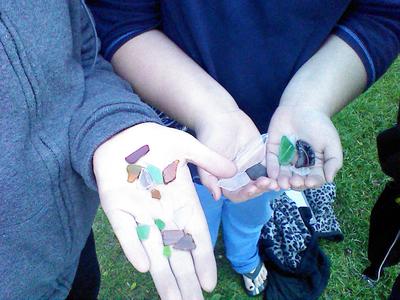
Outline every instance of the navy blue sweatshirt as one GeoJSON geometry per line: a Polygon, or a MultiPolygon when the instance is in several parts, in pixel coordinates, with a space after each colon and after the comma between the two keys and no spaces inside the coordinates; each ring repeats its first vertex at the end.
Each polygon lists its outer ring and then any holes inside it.
{"type": "Polygon", "coordinates": [[[400,0],[367,0],[351,1],[347,0],[301,1],[275,0],[264,1],[226,0],[188,0],[184,1],[172,0],[165,1],[145,0],[93,0],[88,2],[96,20],[98,32],[102,42],[102,52],[107,59],[111,59],[116,50],[129,40],[142,33],[156,28],[162,31],[223,86],[234,97],[240,108],[248,114],[262,132],[266,131],[270,119],[278,104],[285,87],[296,72],[320,47],[331,33],[338,35],[355,50],[363,62],[368,75],[368,86],[381,76],[399,53],[400,45],[400,0]]]}

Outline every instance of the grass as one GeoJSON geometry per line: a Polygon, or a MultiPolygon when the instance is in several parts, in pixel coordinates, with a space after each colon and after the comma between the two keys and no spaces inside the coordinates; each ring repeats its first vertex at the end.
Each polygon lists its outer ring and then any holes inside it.
{"type": "MultiPolygon", "coordinates": [[[[345,241],[338,243],[322,241],[321,245],[331,262],[331,277],[327,288],[321,298],[326,300],[347,299],[386,299],[396,276],[400,270],[398,266],[388,268],[384,276],[375,288],[370,288],[367,284],[360,280],[360,274],[368,263],[367,252],[369,217],[372,206],[388,180],[381,171],[377,160],[376,141],[376,135],[381,131],[392,126],[395,122],[398,105],[400,98],[400,58],[392,66],[387,74],[365,93],[336,116],[334,122],[338,129],[341,137],[345,156],[344,165],[336,179],[338,193],[335,205],[335,210],[345,236],[345,241]]],[[[111,230],[109,223],[100,209],[94,227],[97,243],[97,249],[101,267],[102,283],[100,294],[100,299],[135,299],[139,300],[158,299],[157,293],[149,275],[136,272],[125,258],[111,230]]],[[[218,285],[214,292],[206,295],[206,299],[216,300],[229,299],[248,299],[246,295],[242,290],[240,278],[233,272],[224,256],[222,243],[218,243],[215,250],[218,267],[218,285]]]]}

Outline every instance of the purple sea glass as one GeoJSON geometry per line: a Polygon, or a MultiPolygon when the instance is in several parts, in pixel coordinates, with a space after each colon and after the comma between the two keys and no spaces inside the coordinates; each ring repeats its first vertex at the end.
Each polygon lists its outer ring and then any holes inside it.
{"type": "Polygon", "coordinates": [[[176,176],[177,168],[179,161],[180,160],[176,160],[169,165],[162,171],[164,183],[167,184],[175,180],[176,176]]]}
{"type": "Polygon", "coordinates": [[[176,243],[182,238],[184,237],[184,232],[181,230],[164,230],[161,232],[164,245],[169,246],[167,245],[172,245],[176,243]]]}
{"type": "Polygon", "coordinates": [[[184,237],[183,237],[175,244],[173,246],[174,249],[187,251],[194,250],[196,247],[195,243],[191,235],[189,234],[185,234],[184,237]]]}
{"type": "Polygon", "coordinates": [[[296,143],[297,157],[298,157],[296,162],[295,165],[296,168],[309,167],[315,165],[315,153],[311,145],[306,142],[302,140],[298,140],[296,143]]]}
{"type": "Polygon", "coordinates": [[[139,159],[149,152],[150,150],[148,145],[144,145],[126,157],[125,159],[127,163],[132,164],[136,163],[139,159]]]}

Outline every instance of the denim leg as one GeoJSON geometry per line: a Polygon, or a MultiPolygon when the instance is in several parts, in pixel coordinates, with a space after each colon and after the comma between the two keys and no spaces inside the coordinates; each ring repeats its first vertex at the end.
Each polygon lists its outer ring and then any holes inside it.
{"type": "Polygon", "coordinates": [[[226,200],[222,210],[222,219],[224,239],[226,255],[234,270],[238,273],[243,274],[251,271],[256,268],[260,261],[258,250],[258,242],[262,227],[268,221],[271,216],[272,212],[269,202],[279,196],[281,192],[267,192],[258,197],[242,203],[236,203],[226,200]]]}
{"type": "Polygon", "coordinates": [[[201,204],[206,218],[211,238],[212,243],[214,247],[217,240],[218,236],[219,227],[221,222],[221,214],[224,200],[222,198],[218,201],[214,200],[211,194],[206,187],[200,184],[194,183],[201,204]]]}

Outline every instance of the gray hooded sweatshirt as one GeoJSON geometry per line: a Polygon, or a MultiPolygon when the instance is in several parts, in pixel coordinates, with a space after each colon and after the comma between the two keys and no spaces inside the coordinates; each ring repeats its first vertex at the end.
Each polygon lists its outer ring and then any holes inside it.
{"type": "Polygon", "coordinates": [[[99,203],[92,166],[92,157],[96,147],[121,130],[141,122],[159,122],[155,113],[134,95],[127,84],[114,75],[109,64],[97,55],[98,45],[92,21],[85,5],[78,0],[0,0],[0,299],[63,299],[68,295],[77,267],[80,253],[88,236],[99,203]]]}

